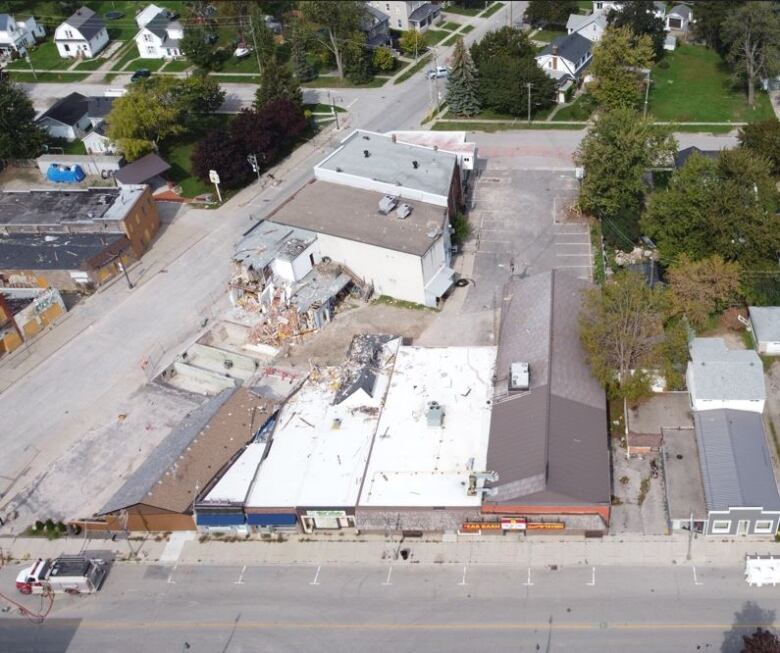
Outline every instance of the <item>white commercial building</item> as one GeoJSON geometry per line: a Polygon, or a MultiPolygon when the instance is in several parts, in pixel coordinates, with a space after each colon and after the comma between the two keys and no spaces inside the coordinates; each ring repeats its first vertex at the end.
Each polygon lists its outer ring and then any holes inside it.
{"type": "Polygon", "coordinates": [[[687,366],[686,379],[693,409],[697,411],[721,409],[727,409],[762,413],[765,405],[766,393],[762,362],[754,350],[733,350],[728,348],[722,338],[695,338],[690,345],[691,360],[687,366]]]}
{"type": "Polygon", "coordinates": [[[108,44],[109,38],[104,22],[92,9],[85,6],[79,9],[64,22],[59,25],[55,31],[54,40],[60,56],[64,58],[93,58],[108,44]]]}
{"type": "Polygon", "coordinates": [[[463,522],[478,518],[482,502],[483,484],[489,474],[486,464],[491,413],[492,385],[496,356],[496,347],[426,347],[402,346],[399,350],[371,452],[356,515],[358,530],[457,530],[463,522]]]}
{"type": "Polygon", "coordinates": [[[466,131],[419,131],[392,131],[387,133],[391,138],[395,137],[397,142],[427,148],[431,150],[453,154],[457,157],[457,161],[460,168],[463,181],[465,181],[474,169],[477,161],[477,143],[466,141],[466,131]]]}

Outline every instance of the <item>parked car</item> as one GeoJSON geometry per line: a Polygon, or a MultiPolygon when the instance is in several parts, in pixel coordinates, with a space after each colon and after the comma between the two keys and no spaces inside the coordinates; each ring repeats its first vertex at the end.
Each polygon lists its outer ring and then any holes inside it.
{"type": "Polygon", "coordinates": [[[131,82],[136,82],[142,79],[150,77],[151,71],[147,69],[137,69],[133,74],[130,79],[131,82]]]}
{"type": "Polygon", "coordinates": [[[240,59],[244,58],[250,55],[252,51],[252,49],[243,45],[239,45],[234,51],[234,56],[240,59]]]}
{"type": "Polygon", "coordinates": [[[448,68],[441,66],[434,68],[428,70],[426,74],[429,79],[440,78],[448,78],[448,68]]]}

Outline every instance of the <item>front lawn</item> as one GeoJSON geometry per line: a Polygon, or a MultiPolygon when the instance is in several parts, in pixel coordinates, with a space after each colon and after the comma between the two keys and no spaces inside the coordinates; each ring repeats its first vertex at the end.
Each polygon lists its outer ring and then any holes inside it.
{"type": "Polygon", "coordinates": [[[171,166],[169,174],[172,181],[181,186],[182,195],[191,198],[204,193],[216,193],[213,185],[205,183],[191,173],[192,166],[191,157],[196,144],[200,140],[201,135],[186,138],[162,148],[161,155],[171,166]]]}
{"type": "Polygon", "coordinates": [[[426,46],[430,47],[437,44],[449,35],[448,31],[428,29],[424,34],[424,41],[426,46]]]}
{"type": "Polygon", "coordinates": [[[444,13],[450,13],[467,16],[477,16],[485,8],[465,8],[454,5],[449,5],[444,8],[444,13]]]}
{"type": "Polygon", "coordinates": [[[460,25],[460,23],[452,22],[454,21],[449,21],[440,26],[440,30],[441,29],[449,31],[455,31],[459,29],[460,25]]]}
{"type": "Polygon", "coordinates": [[[398,84],[404,82],[427,65],[430,61],[431,57],[430,53],[426,55],[419,59],[417,63],[410,67],[404,72],[399,76],[395,79],[394,84],[398,84]]]}
{"type": "MultiPolygon", "coordinates": [[[[49,40],[41,44],[34,48],[30,48],[29,53],[33,67],[37,70],[64,70],[74,63],[74,59],[61,58],[53,40],[49,40]]],[[[8,70],[29,70],[30,64],[24,59],[18,59],[8,65],[8,70]]]]}
{"type": "Polygon", "coordinates": [[[591,95],[584,93],[577,97],[573,103],[560,109],[552,118],[553,121],[587,121],[590,117],[596,108],[596,104],[591,95]]]}
{"type": "MultiPolygon", "coordinates": [[[[375,77],[372,81],[365,84],[356,85],[345,78],[343,79],[336,76],[320,76],[314,80],[301,84],[302,87],[309,88],[375,88],[383,86],[388,80],[388,77],[375,77]]],[[[242,77],[235,81],[243,81],[246,79],[242,77]]]]}
{"type": "Polygon", "coordinates": [[[504,2],[495,2],[486,10],[480,15],[480,18],[487,18],[493,15],[499,11],[504,6],[504,2]]]}
{"type": "Polygon", "coordinates": [[[566,30],[543,29],[538,31],[532,36],[532,40],[542,42],[549,43],[559,36],[566,36],[566,30]]]}
{"type": "Polygon", "coordinates": [[[655,119],[661,121],[700,122],[747,122],[774,118],[774,114],[767,94],[759,91],[756,96],[756,108],[751,110],[746,103],[746,96],[741,87],[735,87],[729,69],[717,53],[703,46],[682,44],[675,51],[667,54],[653,69],[649,104],[650,110],[655,119]]]}
{"type": "Polygon", "coordinates": [[[189,60],[183,59],[176,59],[168,62],[161,70],[163,70],[166,72],[182,72],[192,67],[193,65],[189,60]]]}
{"type": "Polygon", "coordinates": [[[463,34],[467,34],[474,30],[475,28],[472,24],[467,24],[466,26],[461,29],[460,33],[463,34]]]}
{"type": "Polygon", "coordinates": [[[460,34],[454,34],[442,43],[443,46],[447,47],[455,44],[458,38],[462,37],[461,36],[460,34]]]}
{"type": "Polygon", "coordinates": [[[146,69],[152,71],[157,71],[165,64],[166,60],[162,59],[140,58],[136,58],[125,66],[122,70],[129,71],[136,71],[142,69],[146,69]]]}
{"type": "Polygon", "coordinates": [[[97,58],[85,60],[78,64],[75,68],[75,70],[83,70],[92,71],[96,70],[106,63],[108,61],[104,58],[97,58]]]}
{"type": "Polygon", "coordinates": [[[66,71],[62,72],[39,72],[34,75],[31,71],[9,71],[12,79],[17,82],[31,83],[50,82],[75,82],[82,81],[88,77],[90,73],[84,72],[70,73],[66,71]]]}

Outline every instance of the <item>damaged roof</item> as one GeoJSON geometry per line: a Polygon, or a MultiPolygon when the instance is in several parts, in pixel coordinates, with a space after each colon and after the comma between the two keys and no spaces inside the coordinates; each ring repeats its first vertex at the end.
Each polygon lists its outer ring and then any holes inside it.
{"type": "Polygon", "coordinates": [[[495,397],[492,409],[487,467],[499,473],[499,481],[493,484],[497,494],[485,499],[485,504],[534,505],[581,505],[608,504],[610,500],[610,473],[605,392],[592,375],[579,339],[578,320],[583,292],[589,284],[561,270],[510,281],[503,308],[496,369],[495,397]],[[530,386],[528,391],[509,391],[510,365],[519,362],[530,363],[530,386]]]}
{"type": "Polygon", "coordinates": [[[79,234],[63,233],[61,234],[20,234],[0,235],[0,270],[81,270],[87,263],[97,268],[96,262],[106,251],[112,255],[116,250],[120,251],[129,245],[129,241],[123,233],[99,233],[79,234]]]}

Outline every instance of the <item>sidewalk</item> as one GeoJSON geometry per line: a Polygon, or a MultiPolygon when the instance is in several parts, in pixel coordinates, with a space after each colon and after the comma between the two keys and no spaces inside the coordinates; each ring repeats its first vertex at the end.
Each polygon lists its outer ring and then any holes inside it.
{"type": "Polygon", "coordinates": [[[539,568],[553,565],[564,566],[654,567],[681,565],[696,565],[718,567],[741,567],[747,554],[780,554],[780,545],[766,540],[730,539],[694,537],[691,541],[684,535],[650,537],[637,535],[625,536],[607,536],[602,539],[585,539],[581,537],[458,535],[454,542],[437,535],[424,539],[402,539],[368,535],[356,536],[344,532],[330,536],[282,535],[282,542],[275,538],[243,540],[194,536],[190,541],[177,542],[178,556],[173,560],[167,540],[152,537],[124,540],[70,538],[51,541],[40,538],[0,538],[0,549],[4,557],[19,562],[40,557],[55,557],[62,553],[75,554],[84,551],[112,551],[119,562],[154,563],[188,565],[287,565],[308,564],[353,565],[404,564],[400,550],[408,549],[408,562],[420,564],[490,565],[539,568]]]}

